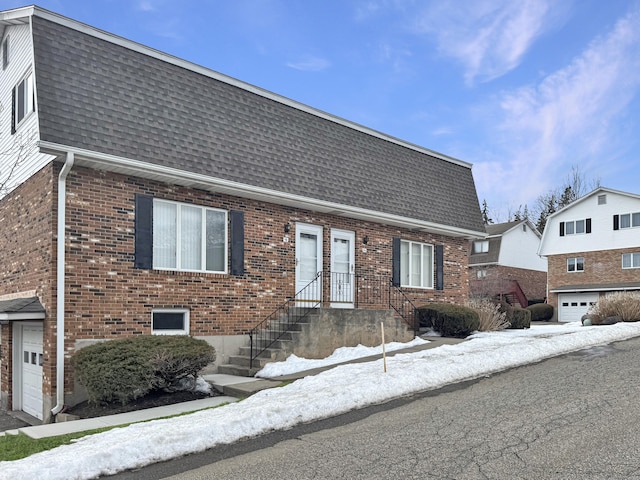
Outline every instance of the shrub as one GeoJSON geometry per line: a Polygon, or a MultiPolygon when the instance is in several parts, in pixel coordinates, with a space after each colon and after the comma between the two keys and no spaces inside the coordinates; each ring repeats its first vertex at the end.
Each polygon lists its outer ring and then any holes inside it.
{"type": "Polygon", "coordinates": [[[449,304],[431,304],[416,308],[419,322],[421,326],[429,326],[440,333],[445,336],[464,338],[474,331],[478,330],[479,322],[479,317],[477,312],[467,307],[449,304]]]}
{"type": "Polygon", "coordinates": [[[510,324],[506,319],[506,313],[500,311],[500,305],[493,302],[490,299],[481,297],[473,297],[467,302],[467,306],[478,313],[479,319],[478,331],[496,331],[508,328],[510,324]]]}
{"type": "Polygon", "coordinates": [[[552,319],[554,314],[554,307],[549,304],[540,303],[536,304],[533,304],[525,308],[531,312],[531,321],[548,321],[552,319]]]}
{"type": "Polygon", "coordinates": [[[509,309],[506,313],[507,314],[507,318],[510,324],[510,329],[521,329],[530,328],[531,318],[531,312],[528,310],[514,307],[509,309]]]}
{"type": "Polygon", "coordinates": [[[618,317],[623,321],[628,322],[640,321],[640,292],[613,292],[599,298],[597,303],[589,309],[589,315],[593,324],[599,324],[606,323],[607,318],[618,317]]]}
{"type": "Polygon", "coordinates": [[[173,336],[139,336],[99,343],[82,349],[76,352],[71,360],[78,381],[86,387],[89,401],[93,403],[108,403],[119,402],[123,405],[143,396],[154,390],[174,391],[188,377],[195,377],[202,368],[215,360],[215,349],[206,342],[184,335],[173,336]]]}

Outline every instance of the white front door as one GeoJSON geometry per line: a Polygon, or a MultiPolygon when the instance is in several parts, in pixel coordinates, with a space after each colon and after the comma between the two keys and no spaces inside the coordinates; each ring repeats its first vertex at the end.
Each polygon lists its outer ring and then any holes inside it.
{"type": "Polygon", "coordinates": [[[322,276],[318,275],[322,270],[322,251],[323,230],[322,226],[300,223],[296,223],[296,301],[300,305],[320,302],[322,297],[322,276]]]}
{"type": "Polygon", "coordinates": [[[331,274],[330,279],[331,285],[330,289],[331,293],[330,303],[333,308],[353,308],[354,301],[355,267],[355,235],[354,231],[331,229],[331,274]]]}
{"type": "Polygon", "coordinates": [[[41,420],[43,419],[42,411],[43,407],[42,382],[43,372],[43,329],[42,325],[25,324],[21,326],[21,380],[22,384],[21,393],[21,409],[25,412],[41,420]]]}

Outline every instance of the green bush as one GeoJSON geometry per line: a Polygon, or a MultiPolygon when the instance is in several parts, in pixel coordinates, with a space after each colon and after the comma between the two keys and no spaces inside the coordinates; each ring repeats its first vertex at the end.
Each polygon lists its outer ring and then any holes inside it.
{"type": "Polygon", "coordinates": [[[215,360],[215,349],[206,342],[184,335],[173,336],[140,336],[103,342],[81,349],[74,354],[71,360],[78,382],[86,387],[89,401],[95,403],[110,403],[119,402],[123,405],[143,396],[154,390],[165,390],[170,391],[178,389],[178,385],[190,376],[194,378],[201,369],[215,360]]]}
{"type": "Polygon", "coordinates": [[[554,312],[554,308],[551,304],[539,303],[528,306],[529,307],[525,308],[531,312],[531,321],[549,321],[553,318],[554,312]]]}
{"type": "Polygon", "coordinates": [[[470,308],[451,304],[429,304],[416,309],[417,315],[421,326],[431,327],[444,336],[464,338],[474,331],[478,330],[479,324],[479,317],[477,312],[470,308]]]}
{"type": "Polygon", "coordinates": [[[507,311],[507,319],[510,324],[510,329],[521,329],[530,328],[531,320],[531,313],[529,310],[520,308],[512,308],[507,311]]]}

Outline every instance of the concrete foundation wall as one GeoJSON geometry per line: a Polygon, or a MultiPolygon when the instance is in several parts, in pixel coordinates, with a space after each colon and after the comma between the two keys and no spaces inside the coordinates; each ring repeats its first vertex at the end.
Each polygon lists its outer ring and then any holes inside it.
{"type": "Polygon", "coordinates": [[[376,346],[381,344],[381,323],[384,322],[385,336],[385,342],[407,342],[413,340],[413,334],[404,321],[393,314],[392,310],[357,310],[321,309],[318,318],[309,323],[304,325],[301,333],[293,348],[293,353],[299,357],[310,358],[324,358],[330,355],[338,347],[353,347],[361,344],[365,346],[376,346]]]}

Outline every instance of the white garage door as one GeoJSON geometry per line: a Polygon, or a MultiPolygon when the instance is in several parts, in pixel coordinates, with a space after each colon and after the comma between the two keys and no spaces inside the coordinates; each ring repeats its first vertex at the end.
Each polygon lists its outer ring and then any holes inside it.
{"type": "Polygon", "coordinates": [[[582,293],[578,294],[559,294],[559,303],[558,320],[561,322],[568,322],[581,321],[582,316],[587,313],[590,306],[597,302],[599,294],[595,293],[582,293]]]}
{"type": "Polygon", "coordinates": [[[43,326],[25,325],[22,328],[22,410],[27,413],[37,418],[42,420],[43,400],[42,390],[43,362],[43,326]]]}

